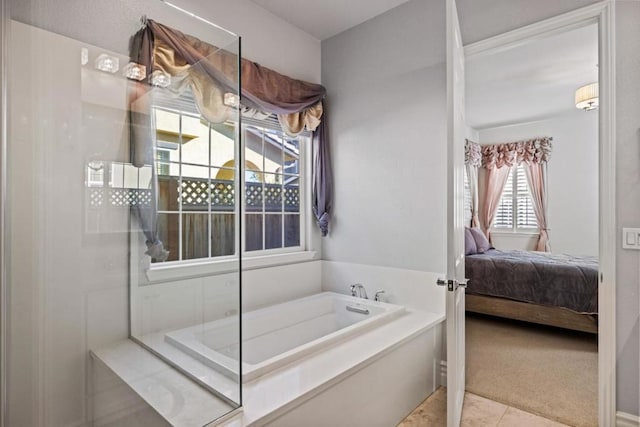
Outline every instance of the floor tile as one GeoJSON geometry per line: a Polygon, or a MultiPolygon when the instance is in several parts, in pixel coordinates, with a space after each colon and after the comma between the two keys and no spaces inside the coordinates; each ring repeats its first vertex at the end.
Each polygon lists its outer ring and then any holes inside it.
{"type": "MultiPolygon", "coordinates": [[[[520,410],[486,398],[467,392],[465,396],[465,401],[462,416],[461,427],[569,427],[569,426],[520,410]]],[[[447,401],[446,388],[440,387],[396,427],[446,427],[447,409],[446,405],[447,401]]]]}
{"type": "Polygon", "coordinates": [[[440,387],[405,419],[397,427],[423,427],[430,426],[437,427],[446,427],[446,403],[447,397],[445,388],[440,387]]]}
{"type": "Polygon", "coordinates": [[[566,425],[522,411],[512,407],[508,407],[508,408],[498,425],[498,427],[568,427],[566,425]]]}
{"type": "Polygon", "coordinates": [[[461,427],[478,427],[491,426],[496,427],[508,408],[506,405],[469,393],[465,393],[465,398],[461,423],[461,427]]]}

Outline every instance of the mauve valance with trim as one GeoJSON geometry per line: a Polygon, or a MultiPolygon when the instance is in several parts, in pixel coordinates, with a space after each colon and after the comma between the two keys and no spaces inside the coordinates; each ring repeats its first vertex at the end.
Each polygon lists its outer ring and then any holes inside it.
{"type": "MultiPolygon", "coordinates": [[[[181,94],[187,87],[191,89],[199,111],[209,122],[218,123],[237,116],[235,107],[225,105],[223,96],[227,93],[238,94],[238,55],[212,45],[149,19],[146,25],[131,38],[130,55],[132,61],[146,66],[148,76],[155,71],[161,71],[171,76],[171,85],[166,89],[175,94],[181,94]]],[[[328,234],[333,194],[333,180],[326,120],[323,116],[326,89],[321,85],[291,78],[253,62],[240,58],[241,102],[243,108],[277,115],[279,121],[284,131],[293,137],[306,129],[313,132],[312,152],[314,157],[314,165],[312,169],[312,210],[323,237],[328,234]]],[[[151,117],[151,88],[147,82],[130,82],[130,109],[131,161],[135,166],[151,165],[153,178],[151,186],[153,195],[157,194],[153,129],[151,117]]],[[[158,236],[157,197],[153,197],[150,209],[136,211],[147,240],[147,254],[156,260],[164,261],[168,254],[158,236]]]]}
{"type": "Polygon", "coordinates": [[[552,137],[541,137],[532,139],[508,143],[483,145],[467,140],[465,146],[465,163],[475,166],[481,166],[486,169],[501,168],[504,166],[511,167],[524,162],[528,164],[545,163],[549,161],[552,149],[552,137]]]}
{"type": "Polygon", "coordinates": [[[482,162],[482,157],[481,148],[480,144],[474,142],[467,139],[465,142],[465,165],[473,166],[476,167],[480,167],[482,162]]]}
{"type": "MultiPolygon", "coordinates": [[[[235,93],[237,89],[238,64],[237,55],[149,19],[147,25],[135,35],[132,48],[132,59],[137,62],[146,66],[150,73],[157,70],[162,70],[178,80],[178,87],[184,80],[190,83],[202,114],[210,121],[217,122],[225,120],[223,96],[225,92],[235,93]]],[[[326,94],[326,89],[321,85],[291,78],[254,62],[241,58],[241,102],[244,106],[268,113],[276,113],[284,130],[291,135],[297,135],[305,129],[312,131],[317,128],[323,112],[322,101],[326,94]]]]}

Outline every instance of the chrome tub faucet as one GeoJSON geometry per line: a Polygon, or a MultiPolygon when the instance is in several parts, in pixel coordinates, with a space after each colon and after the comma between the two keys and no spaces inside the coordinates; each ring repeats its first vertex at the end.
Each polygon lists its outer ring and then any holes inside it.
{"type": "Polygon", "coordinates": [[[367,295],[366,290],[362,284],[357,283],[350,286],[351,295],[355,297],[363,298],[364,299],[368,299],[367,295]]]}

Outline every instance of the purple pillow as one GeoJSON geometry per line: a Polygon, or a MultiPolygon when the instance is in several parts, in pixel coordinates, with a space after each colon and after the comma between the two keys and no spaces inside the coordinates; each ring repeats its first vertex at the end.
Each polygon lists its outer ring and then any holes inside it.
{"type": "Polygon", "coordinates": [[[491,244],[489,242],[483,232],[478,228],[470,228],[470,232],[474,239],[476,244],[477,253],[483,253],[492,248],[491,244]]]}
{"type": "Polygon", "coordinates": [[[477,248],[475,240],[469,228],[465,226],[465,255],[472,255],[477,253],[477,248]]]}

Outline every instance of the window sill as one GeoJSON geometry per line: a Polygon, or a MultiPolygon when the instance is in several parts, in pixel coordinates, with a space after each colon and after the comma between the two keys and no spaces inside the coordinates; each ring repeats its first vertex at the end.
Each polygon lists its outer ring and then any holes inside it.
{"type": "Polygon", "coordinates": [[[496,230],[492,230],[491,233],[492,236],[496,236],[507,237],[511,236],[514,237],[531,237],[539,235],[539,231],[515,231],[496,230]]]}
{"type": "MultiPolygon", "coordinates": [[[[186,263],[176,263],[172,265],[154,265],[146,270],[145,274],[149,282],[161,282],[203,276],[216,275],[237,272],[239,268],[239,262],[237,258],[232,259],[218,260],[210,260],[198,262],[186,263]]],[[[316,251],[301,251],[288,253],[258,256],[245,256],[242,260],[242,270],[250,270],[310,261],[316,258],[316,251]]]]}

